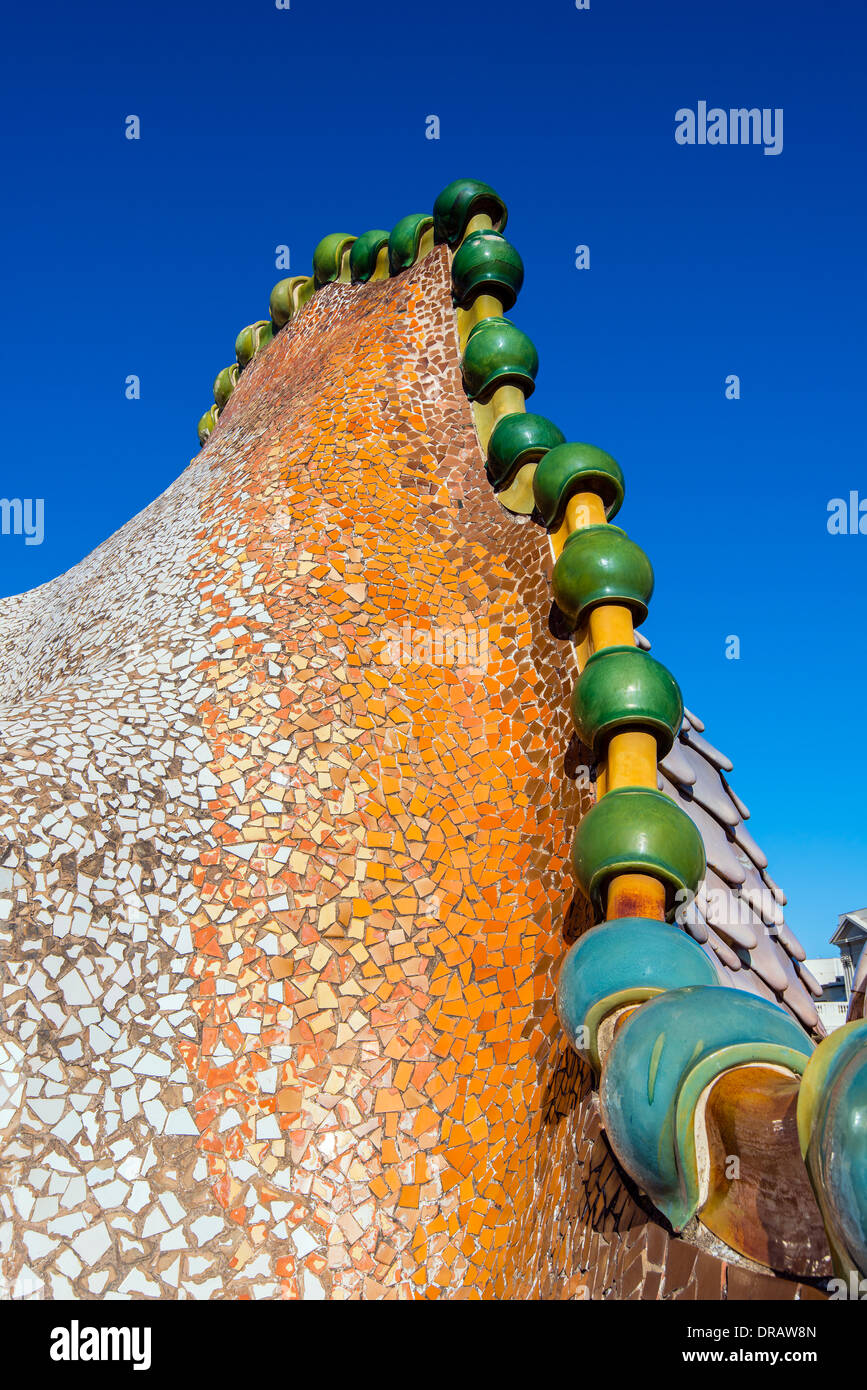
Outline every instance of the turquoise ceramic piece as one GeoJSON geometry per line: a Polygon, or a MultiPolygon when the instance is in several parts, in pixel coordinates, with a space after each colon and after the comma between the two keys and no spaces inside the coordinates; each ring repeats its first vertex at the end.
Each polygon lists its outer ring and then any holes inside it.
{"type": "Polygon", "coordinates": [[[316,247],[313,257],[313,277],[316,289],[339,279],[344,254],[348,248],[352,246],[356,238],[349,234],[334,233],[323,238],[316,247]]]}
{"type": "Polygon", "coordinates": [[[564,440],[563,434],[553,422],[543,416],[527,412],[514,412],[502,416],[495,424],[487,445],[486,474],[496,492],[507,488],[524,465],[536,462],[549,450],[564,440]]]}
{"type": "Polygon", "coordinates": [[[820,1043],[811,1060],[799,1091],[798,1124],[802,1151],[828,1236],[837,1275],[849,1280],[853,1274],[867,1279],[867,1020],[856,1020],[838,1029],[820,1043]]]}
{"type": "Polygon", "coordinates": [[[523,283],[524,269],[522,260],[516,249],[499,233],[492,231],[477,231],[467,236],[455,254],[452,266],[453,296],[456,306],[467,308],[482,293],[494,296],[506,310],[512,307],[523,283]]]}
{"type": "Polygon", "coordinates": [[[611,1146],[622,1165],[677,1230],[681,1230],[700,1207],[700,1180],[694,1129],[697,1105],[704,1090],[728,1068],[756,1063],[778,1066],[800,1076],[807,1064],[813,1044],[787,1011],[757,996],[726,987],[690,986],[669,991],[648,1001],[622,1022],[606,1058],[599,1092],[603,1121],[611,1146]]]}
{"type": "Polygon", "coordinates": [[[622,787],[613,789],[600,798],[580,822],[573,842],[572,863],[581,889],[594,905],[600,917],[605,913],[608,887],[612,878],[620,874],[635,873],[652,876],[664,884],[666,892],[666,917],[670,920],[689,892],[694,893],[705,874],[706,864],[703,841],[695,824],[671,798],[656,790],[642,787],[622,787]]]}
{"type": "Polygon", "coordinates": [[[237,363],[233,363],[232,365],[221,370],[216,377],[213,390],[215,402],[220,409],[224,408],[234,390],[238,380],[239,370],[237,363]]]}
{"type": "Polygon", "coordinates": [[[388,246],[389,232],[381,229],[377,229],[366,232],[356,240],[350,253],[350,275],[353,283],[367,283],[375,271],[380,252],[388,246]]]}
{"type": "Polygon", "coordinates": [[[242,329],[236,340],[235,346],[236,356],[239,366],[243,370],[258,352],[271,341],[273,334],[272,322],[263,320],[242,329]]]}
{"type": "Polygon", "coordinates": [[[493,316],[482,320],[471,329],[466,342],[462,365],[465,388],[470,399],[482,403],[486,402],[496,389],[504,385],[517,386],[527,397],[533,392],[539,364],[536,350],[531,340],[509,320],[500,316],[493,316]]]}
{"type": "Polygon", "coordinates": [[[537,517],[549,531],[556,531],[562,525],[568,503],[575,494],[586,492],[594,493],[601,498],[608,521],[617,514],[623,502],[625,487],[622,471],[616,461],[608,454],[592,445],[581,443],[565,442],[549,451],[534,478],[534,495],[537,517]]]}
{"type": "Polygon", "coordinates": [[[560,609],[577,626],[583,623],[591,610],[600,604],[614,604],[629,608],[636,628],[646,619],[654,582],[653,571],[648,557],[619,527],[603,524],[595,524],[572,532],[568,537],[554,568],[552,584],[555,601],[560,609]]]}
{"type": "Polygon", "coordinates": [[[719,981],[712,962],[698,944],[677,927],[646,918],[624,918],[592,928],[570,947],[560,969],[557,993],[557,1012],[569,1042],[599,1070],[598,1031],[603,1019],[614,1009],[636,1004],[666,990],[693,985],[719,986],[719,981]]]}
{"type": "Polygon", "coordinates": [[[433,211],[436,242],[445,242],[452,248],[459,243],[473,217],[484,214],[490,217],[494,230],[502,232],[505,227],[508,215],[506,205],[493,188],[483,182],[472,179],[458,179],[447,185],[436,198],[433,211]]]}
{"type": "Polygon", "coordinates": [[[574,688],[571,708],[574,726],[585,745],[592,749],[597,759],[603,759],[609,741],[615,734],[634,730],[653,734],[657,743],[657,755],[660,760],[670,751],[683,720],[683,700],[677,682],[668,670],[646,652],[634,647],[605,647],[589,656],[574,688]]]}
{"type": "Polygon", "coordinates": [[[411,214],[399,220],[391,232],[388,241],[390,275],[395,275],[415,264],[419,256],[421,242],[424,235],[433,225],[432,216],[424,214],[411,214]]]}

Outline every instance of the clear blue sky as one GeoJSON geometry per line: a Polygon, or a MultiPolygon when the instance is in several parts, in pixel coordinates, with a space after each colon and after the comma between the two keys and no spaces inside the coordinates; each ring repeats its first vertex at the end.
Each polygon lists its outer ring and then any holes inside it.
{"type": "Polygon", "coordinates": [[[65,571],[159,493],[198,450],[194,429],[241,326],[266,315],[277,244],[290,244],[293,273],[307,273],[314,244],[327,232],[392,225],[404,213],[428,210],[443,184],[465,173],[494,183],[510,206],[509,234],[526,261],[526,285],[512,316],[535,340],[542,362],[532,408],[554,417],[567,434],[606,447],[623,465],[629,490],[620,521],[652,554],[658,586],[646,632],[735,766],[734,784],[753,811],[751,826],[790,898],[789,920],[812,953],[821,952],[840,911],[867,905],[864,599],[867,537],[827,534],[827,501],[857,489],[865,499],[864,10],[855,1],[733,0],[724,5],[597,0],[583,13],[569,0],[441,0],[427,4],[295,0],[282,12],[270,0],[60,4],[52,0],[6,15],[1,90],[3,179],[2,496],[45,498],[44,544],[0,536],[0,592],[17,593],[65,571]],[[754,147],[681,147],[674,139],[676,109],[708,105],[784,108],[784,152],[775,158],[754,147]],[[591,270],[574,269],[576,244],[590,244],[591,270]],[[741,400],[723,398],[728,373],[741,376],[741,400]],[[141,141],[124,139],[124,118],[141,117],[141,141]],[[124,399],[124,379],[141,376],[141,400],[124,399]],[[427,115],[441,117],[441,140],[424,139],[427,115]],[[727,635],[741,637],[741,660],[724,659],[727,635]]]}

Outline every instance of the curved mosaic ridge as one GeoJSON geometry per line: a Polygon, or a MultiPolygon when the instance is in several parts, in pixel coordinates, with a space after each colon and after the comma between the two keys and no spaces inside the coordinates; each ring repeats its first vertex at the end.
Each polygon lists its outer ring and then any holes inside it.
{"type": "MultiPolygon", "coordinates": [[[[348,233],[331,233],[320,241],[313,254],[311,276],[286,277],[274,286],[269,301],[269,318],[241,329],[235,344],[237,365],[221,370],[214,383],[214,403],[198,421],[198,442],[203,446],[210,437],[238,381],[238,375],[321,288],[335,282],[362,283],[399,274],[427,256],[434,247],[435,215],[413,213],[400,219],[391,231],[371,230],[358,237],[348,233]]],[[[460,235],[474,205],[495,206],[496,197],[490,189],[487,195],[474,190],[474,180],[457,181],[457,202],[449,207],[450,226],[460,227],[460,235]]],[[[482,284],[492,277],[512,276],[516,294],[524,273],[519,260],[509,247],[502,265],[488,248],[487,276],[481,267],[469,273],[475,283],[482,284]]],[[[506,215],[503,207],[502,225],[506,215]]]]}

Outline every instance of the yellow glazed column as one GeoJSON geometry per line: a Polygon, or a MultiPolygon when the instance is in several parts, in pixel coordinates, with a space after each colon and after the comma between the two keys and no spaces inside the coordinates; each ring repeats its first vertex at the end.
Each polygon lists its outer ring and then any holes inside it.
{"type": "MultiPolygon", "coordinates": [[[[525,393],[517,386],[505,385],[495,390],[487,403],[473,402],[473,412],[481,447],[485,451],[494,426],[499,419],[506,415],[526,411],[525,393]]],[[[460,347],[463,354],[470,331],[478,324],[489,318],[501,318],[505,312],[503,300],[491,293],[479,293],[467,309],[457,308],[457,318],[460,347]]],[[[487,213],[480,213],[471,218],[457,249],[474,233],[494,230],[491,218],[487,213]]]]}
{"type": "MultiPolygon", "coordinates": [[[[597,775],[597,798],[616,788],[630,786],[657,789],[657,744],[652,734],[637,731],[616,734],[609,743],[607,761],[599,767],[597,775]]],[[[614,877],[609,888],[606,918],[612,920],[624,917],[639,916],[665,920],[665,886],[650,875],[625,874],[614,877]]],[[[603,604],[592,610],[584,633],[574,648],[580,672],[590,654],[611,646],[634,646],[635,638],[631,612],[627,607],[616,604],[603,604]]],[[[569,535],[583,527],[607,523],[603,500],[595,493],[579,493],[569,501],[563,526],[550,538],[553,557],[556,562],[569,535]]]]}
{"type": "MultiPolygon", "coordinates": [[[[597,795],[604,796],[608,790],[627,786],[657,788],[656,742],[652,735],[627,731],[611,738],[606,763],[599,768],[597,795]]],[[[573,650],[580,673],[589,656],[607,647],[635,645],[632,612],[624,604],[608,603],[594,607],[583,630],[575,635],[573,650]]],[[[636,913],[636,902],[640,903],[640,915],[664,916],[664,887],[645,875],[623,875],[613,881],[609,896],[608,917],[636,913]]],[[[525,391],[513,381],[498,386],[484,402],[474,400],[473,411],[480,445],[485,456],[494,427],[503,417],[526,412],[525,391]]],[[[561,528],[549,536],[553,559],[556,563],[569,536],[583,528],[608,524],[604,498],[590,489],[569,498],[561,528]]],[[[475,297],[457,309],[457,324],[462,357],[466,356],[467,342],[474,329],[487,320],[502,318],[506,299],[477,281],[475,297]]],[[[528,516],[534,509],[533,479],[536,465],[528,462],[498,495],[507,508],[528,516]]],[[[461,249],[467,241],[496,231],[491,215],[485,212],[471,216],[461,236],[450,243],[454,249],[453,274],[455,285],[468,283],[466,274],[469,263],[466,252],[460,267],[461,249]]],[[[507,289],[510,305],[515,296],[507,289]]]]}

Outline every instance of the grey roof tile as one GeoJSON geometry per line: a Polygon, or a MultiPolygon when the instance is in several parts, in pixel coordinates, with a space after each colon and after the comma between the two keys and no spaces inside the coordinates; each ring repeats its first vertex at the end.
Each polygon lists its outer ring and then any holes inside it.
{"type": "Polygon", "coordinates": [[[781,945],[788,954],[798,960],[806,959],[806,952],[785,922],[781,903],[767,885],[764,878],[752,864],[748,863],[746,877],[740,889],[741,896],[747,899],[750,905],[777,937],[781,945]]]}
{"type": "Polygon", "coordinates": [[[793,962],[787,958],[786,962],[788,981],[786,989],[781,992],[781,1003],[788,1006],[802,1025],[809,1030],[815,1030],[819,1025],[819,1016],[810,993],[798,974],[793,962]]]}
{"type": "Polygon", "coordinates": [[[709,762],[722,771],[730,771],[734,768],[731,760],[717,749],[697,731],[685,724],[680,737],[704,757],[709,762]]]}
{"type": "Polygon", "coordinates": [[[708,940],[709,934],[706,922],[700,913],[693,911],[688,919],[684,924],[685,929],[689,935],[700,944],[704,945],[708,940]]]}
{"type": "Polygon", "coordinates": [[[823,986],[817,981],[815,977],[801,961],[796,963],[796,971],[811,994],[815,997],[820,997],[823,992],[823,986]]]}
{"type": "Polygon", "coordinates": [[[703,733],[705,729],[705,725],[703,721],[684,705],[684,713],[686,718],[690,723],[699,733],[703,733]]]}
{"type": "Polygon", "coordinates": [[[819,1015],[809,995],[804,989],[799,982],[795,982],[782,994],[782,1001],[787,1004],[798,1020],[807,1030],[812,1031],[817,1030],[820,1026],[819,1015]]]}
{"type": "Polygon", "coordinates": [[[704,842],[708,864],[713,868],[730,884],[740,885],[746,877],[746,870],[740,861],[722,826],[702,807],[667,778],[662,778],[663,788],[687,813],[699,829],[704,842]]]}
{"type": "Polygon", "coordinates": [[[768,863],[767,857],[758,845],[741,820],[735,828],[735,839],[738,845],[760,870],[766,868],[768,863]]]}
{"type": "Polygon", "coordinates": [[[779,1005],[780,1001],[776,993],[772,990],[750,969],[742,969],[737,973],[732,974],[735,987],[739,988],[756,996],[765,999],[770,1002],[779,1005]]]}
{"type": "MultiPolygon", "coordinates": [[[[714,932],[709,939],[710,946],[723,965],[736,975],[740,974],[742,967],[740,960],[734,951],[714,932]]],[[[739,986],[741,982],[737,979],[733,982],[739,986]]]]}
{"type": "Polygon", "coordinates": [[[782,889],[769,874],[765,868],[762,872],[762,878],[764,882],[770,889],[775,896],[778,903],[783,906],[787,905],[787,896],[782,889]]]}
{"type": "Polygon", "coordinates": [[[806,960],[806,952],[784,920],[775,924],[772,929],[784,950],[798,963],[806,960]]]}
{"type": "Polygon", "coordinates": [[[728,794],[731,798],[737,809],[741,817],[745,820],[750,819],[750,812],[748,808],[732,787],[723,773],[720,771],[720,779],[728,794]]]}
{"type": "Polygon", "coordinates": [[[675,740],[672,748],[665,758],[661,760],[659,766],[670,779],[681,786],[692,786],[697,776],[684,750],[684,746],[679,740],[675,740]]]}
{"type": "Polygon", "coordinates": [[[738,812],[722,785],[719,774],[715,767],[688,745],[681,743],[681,750],[693,772],[693,781],[690,785],[694,799],[714,816],[723,825],[734,827],[739,823],[740,819],[738,812]]]}
{"type": "Polygon", "coordinates": [[[769,935],[769,930],[756,915],[754,922],[757,940],[756,946],[749,953],[750,964],[752,968],[767,985],[779,995],[786,990],[790,977],[786,969],[789,959],[783,951],[779,949],[776,938],[769,935]]]}
{"type": "Polygon", "coordinates": [[[704,883],[700,887],[696,899],[708,923],[729,942],[749,950],[753,949],[757,943],[756,931],[751,921],[744,920],[748,905],[740,894],[735,892],[712,870],[708,870],[704,883]]]}

